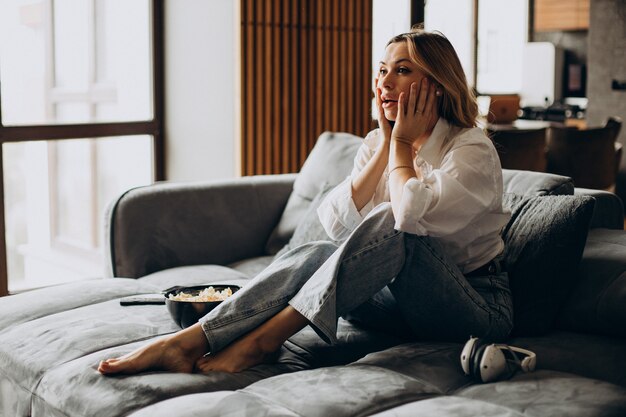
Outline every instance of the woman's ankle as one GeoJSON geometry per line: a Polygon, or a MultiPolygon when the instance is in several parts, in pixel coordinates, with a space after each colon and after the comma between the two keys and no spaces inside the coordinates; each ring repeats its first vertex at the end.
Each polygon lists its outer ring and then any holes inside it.
{"type": "Polygon", "coordinates": [[[188,328],[181,330],[164,341],[168,347],[174,348],[182,351],[187,355],[194,357],[194,356],[199,358],[209,351],[209,346],[208,341],[200,324],[196,323],[188,328]]]}

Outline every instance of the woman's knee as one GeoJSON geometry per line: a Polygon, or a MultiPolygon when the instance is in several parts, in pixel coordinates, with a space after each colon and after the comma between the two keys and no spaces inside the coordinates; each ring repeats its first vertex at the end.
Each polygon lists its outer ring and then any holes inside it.
{"type": "Polygon", "coordinates": [[[391,203],[386,202],[378,205],[369,213],[367,215],[359,226],[359,228],[371,228],[392,230],[394,229],[395,221],[394,215],[392,209],[391,203]]]}

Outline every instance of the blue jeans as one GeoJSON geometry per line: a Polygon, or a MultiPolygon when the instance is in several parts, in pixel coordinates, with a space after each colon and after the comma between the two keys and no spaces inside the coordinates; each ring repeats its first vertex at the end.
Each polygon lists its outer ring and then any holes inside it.
{"type": "Polygon", "coordinates": [[[493,275],[466,278],[455,264],[449,260],[436,239],[408,234],[394,230],[394,220],[390,203],[377,206],[341,245],[323,241],[312,242],[293,249],[276,260],[234,295],[200,320],[212,352],[219,351],[236,339],[260,325],[289,305],[308,319],[312,327],[322,339],[330,343],[336,342],[337,320],[341,316],[381,330],[398,331],[421,339],[465,341],[470,335],[489,338],[497,341],[507,337],[512,327],[512,301],[506,272],[498,271],[493,275]]]}

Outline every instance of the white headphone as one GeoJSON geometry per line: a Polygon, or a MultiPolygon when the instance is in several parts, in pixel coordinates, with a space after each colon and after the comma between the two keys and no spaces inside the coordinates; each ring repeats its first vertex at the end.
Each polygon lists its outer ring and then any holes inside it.
{"type": "Polygon", "coordinates": [[[507,373],[512,374],[516,367],[511,367],[510,364],[516,365],[525,372],[533,372],[536,366],[536,354],[532,351],[504,344],[497,344],[485,342],[481,339],[470,336],[463,349],[460,357],[463,370],[465,374],[474,378],[482,382],[490,382],[495,380],[507,373]],[[525,355],[520,361],[518,354],[525,355]]]}

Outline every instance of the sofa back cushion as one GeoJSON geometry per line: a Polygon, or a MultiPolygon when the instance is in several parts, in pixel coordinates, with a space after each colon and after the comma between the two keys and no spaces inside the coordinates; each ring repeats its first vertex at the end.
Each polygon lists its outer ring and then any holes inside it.
{"type": "Polygon", "coordinates": [[[592,197],[584,196],[566,196],[562,195],[533,197],[505,194],[504,205],[511,210],[512,218],[502,231],[505,244],[504,261],[508,272],[514,307],[514,335],[541,335],[550,330],[560,308],[577,282],[577,271],[587,236],[589,223],[593,212],[594,201],[592,197]]]}
{"type": "Polygon", "coordinates": [[[503,178],[504,192],[507,194],[513,194],[530,196],[551,195],[574,195],[574,185],[571,178],[559,175],[538,172],[503,169],[503,178]]]}
{"type": "Polygon", "coordinates": [[[287,244],[294,231],[313,200],[320,191],[323,185],[335,186],[345,179],[351,172],[354,160],[358,149],[362,142],[362,138],[346,133],[324,132],[320,136],[304,164],[294,183],[293,191],[289,198],[282,216],[267,242],[266,249],[267,254],[276,254],[281,248],[287,244]]]}
{"type": "Polygon", "coordinates": [[[301,217],[289,241],[275,256],[276,259],[290,250],[310,242],[317,241],[329,241],[339,243],[334,241],[329,237],[321,223],[317,211],[319,206],[326,196],[334,187],[325,182],[321,190],[314,198],[305,212],[301,217]]]}

